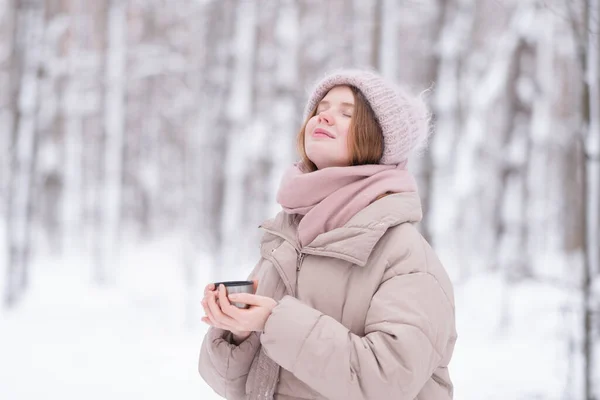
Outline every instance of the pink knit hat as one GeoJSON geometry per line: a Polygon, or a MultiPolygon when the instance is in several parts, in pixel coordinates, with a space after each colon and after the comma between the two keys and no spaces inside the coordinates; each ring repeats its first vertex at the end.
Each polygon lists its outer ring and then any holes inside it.
{"type": "Polygon", "coordinates": [[[313,89],[305,109],[305,119],[312,112],[318,103],[326,94],[329,90],[336,86],[347,85],[356,87],[364,96],[373,110],[383,133],[384,141],[383,155],[379,162],[381,164],[395,165],[407,160],[410,155],[425,148],[430,130],[429,126],[430,114],[424,101],[419,97],[410,95],[406,90],[384,79],[376,73],[366,70],[339,70],[329,74],[318,82],[313,89]]]}

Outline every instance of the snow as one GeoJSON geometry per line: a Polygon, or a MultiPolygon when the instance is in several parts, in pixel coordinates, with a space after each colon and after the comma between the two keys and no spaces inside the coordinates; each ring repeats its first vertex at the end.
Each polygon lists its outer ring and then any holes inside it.
{"type": "MultiPolygon", "coordinates": [[[[561,310],[572,301],[562,290],[547,285],[531,283],[510,287],[502,283],[502,278],[497,275],[486,275],[469,280],[465,285],[456,286],[458,340],[450,370],[455,384],[455,399],[545,399],[565,399],[566,378],[570,367],[565,337],[569,326],[574,327],[575,323],[567,324],[561,310]],[[511,316],[509,321],[501,321],[499,313],[489,311],[502,309],[503,297],[507,303],[507,314],[511,316]]],[[[574,318],[570,312],[564,311],[569,317],[574,318]]]]}
{"type": "Polygon", "coordinates": [[[70,399],[86,398],[91,399],[121,398],[150,399],[218,399],[197,374],[197,360],[202,339],[206,328],[200,325],[200,313],[194,325],[184,323],[185,289],[176,263],[177,241],[171,239],[130,249],[125,254],[117,284],[113,287],[100,287],[90,284],[90,273],[84,273],[85,259],[79,256],[67,259],[39,260],[34,264],[33,285],[18,309],[0,313],[0,355],[0,398],[15,400],[33,399],[40,397],[70,399]]]}
{"type": "MultiPolygon", "coordinates": [[[[212,400],[219,398],[203,381],[197,372],[197,360],[202,339],[207,329],[200,321],[202,314],[199,304],[204,283],[209,281],[209,263],[198,257],[199,275],[188,291],[180,266],[181,236],[172,234],[159,241],[134,244],[132,239],[122,252],[115,286],[98,286],[91,284],[91,270],[85,257],[51,258],[45,256],[35,260],[32,286],[17,310],[0,312],[0,399],[28,400],[41,397],[69,399],[163,399],[167,398],[212,400]],[[185,311],[191,303],[195,308],[185,311]]],[[[568,398],[567,383],[576,361],[568,353],[570,329],[577,326],[577,302],[565,289],[548,284],[530,283],[506,286],[501,275],[480,275],[456,286],[458,340],[450,370],[455,386],[455,398],[467,400],[543,399],[548,400],[568,398]],[[489,311],[505,309],[510,318],[505,320],[499,313],[489,311]]],[[[248,274],[248,267],[237,270],[240,275],[248,274]]]]}

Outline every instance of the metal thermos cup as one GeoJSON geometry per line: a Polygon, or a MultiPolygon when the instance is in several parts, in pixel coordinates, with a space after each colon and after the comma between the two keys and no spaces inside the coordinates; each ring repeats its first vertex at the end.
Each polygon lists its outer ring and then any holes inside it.
{"type": "MultiPolygon", "coordinates": [[[[228,296],[235,293],[245,293],[254,294],[254,285],[252,281],[226,281],[222,282],[215,282],[214,285],[218,291],[219,285],[223,284],[225,286],[226,290],[228,296]]],[[[249,308],[248,304],[232,302],[232,304],[239,308],[249,308]]]]}

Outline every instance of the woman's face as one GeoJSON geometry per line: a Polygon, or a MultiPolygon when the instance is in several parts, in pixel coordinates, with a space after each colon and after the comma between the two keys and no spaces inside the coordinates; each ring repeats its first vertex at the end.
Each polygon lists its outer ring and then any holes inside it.
{"type": "Polygon", "coordinates": [[[350,159],[348,145],[348,134],[354,109],[354,96],[349,86],[336,86],[330,90],[317,106],[317,113],[307,123],[305,131],[305,150],[308,157],[319,169],[336,166],[346,166],[350,164],[350,159]]]}

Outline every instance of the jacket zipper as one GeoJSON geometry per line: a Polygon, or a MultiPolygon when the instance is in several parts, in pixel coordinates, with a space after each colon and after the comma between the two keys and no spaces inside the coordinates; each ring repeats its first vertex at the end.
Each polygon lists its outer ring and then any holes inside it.
{"type": "Polygon", "coordinates": [[[305,253],[301,252],[302,251],[297,250],[298,255],[297,258],[297,264],[296,268],[297,274],[296,272],[295,292],[296,298],[298,298],[298,286],[299,276],[303,260],[305,256],[305,253]]]}

